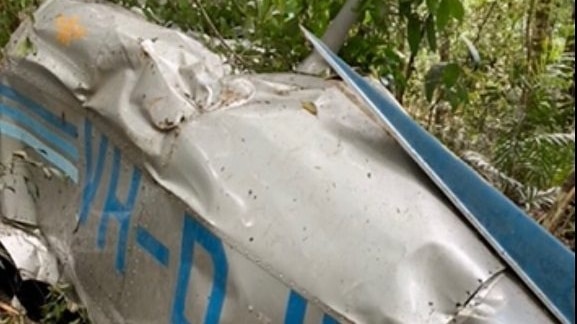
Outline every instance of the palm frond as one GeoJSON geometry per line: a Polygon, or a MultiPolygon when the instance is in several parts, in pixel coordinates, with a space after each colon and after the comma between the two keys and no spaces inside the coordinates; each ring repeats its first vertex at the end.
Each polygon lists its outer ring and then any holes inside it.
{"type": "Polygon", "coordinates": [[[526,210],[545,209],[551,207],[555,202],[560,190],[560,187],[554,187],[544,190],[540,190],[535,187],[531,187],[527,186],[523,191],[520,197],[520,202],[526,210]]]}
{"type": "Polygon", "coordinates": [[[575,145],[575,133],[574,131],[570,133],[557,133],[543,134],[539,134],[532,138],[528,139],[524,141],[525,143],[532,142],[536,143],[538,145],[543,145],[543,144],[555,146],[560,146],[575,145]]]}
{"type": "Polygon", "coordinates": [[[470,164],[494,185],[500,188],[513,188],[515,191],[522,192],[524,188],[523,184],[515,179],[507,175],[501,171],[490,162],[486,157],[479,153],[474,151],[465,151],[462,158],[470,164]]]}
{"type": "Polygon", "coordinates": [[[528,211],[536,209],[542,209],[551,207],[555,202],[555,200],[561,188],[557,186],[542,190],[533,186],[524,185],[517,180],[503,172],[493,165],[488,159],[478,152],[470,151],[466,151],[463,155],[463,159],[472,165],[478,171],[490,182],[497,187],[501,189],[511,189],[516,195],[510,198],[514,199],[528,211]]]}

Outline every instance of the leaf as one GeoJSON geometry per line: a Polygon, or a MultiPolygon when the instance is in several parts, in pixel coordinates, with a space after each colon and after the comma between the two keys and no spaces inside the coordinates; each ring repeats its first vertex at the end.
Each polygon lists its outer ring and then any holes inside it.
{"type": "Polygon", "coordinates": [[[463,5],[463,3],[459,0],[452,0],[448,1],[450,2],[451,15],[460,22],[462,22],[464,17],[465,11],[463,5]]]}
{"type": "Polygon", "coordinates": [[[467,87],[462,84],[457,85],[456,94],[460,102],[465,104],[469,102],[469,93],[467,87]]]}
{"type": "Polygon", "coordinates": [[[301,104],[303,109],[315,116],[318,114],[318,111],[316,106],[313,102],[307,101],[302,101],[301,104]]]}
{"type": "Polygon", "coordinates": [[[364,18],[362,19],[362,23],[363,25],[367,25],[371,24],[374,20],[373,16],[371,11],[365,11],[364,14],[364,18]]]}
{"type": "Polygon", "coordinates": [[[14,54],[17,56],[24,57],[31,53],[35,52],[35,47],[29,37],[25,37],[17,46],[14,54]]]}
{"type": "Polygon", "coordinates": [[[451,0],[441,0],[441,1],[437,10],[436,15],[437,28],[440,30],[444,29],[448,23],[452,13],[451,4],[451,0]]]}
{"type": "Polygon", "coordinates": [[[429,47],[432,52],[436,52],[437,48],[437,35],[434,16],[430,14],[425,22],[426,26],[425,25],[427,40],[429,47]]]}
{"type": "Polygon", "coordinates": [[[459,0],[441,0],[437,9],[436,14],[437,27],[440,31],[445,28],[449,22],[451,18],[454,18],[460,22],[462,22],[465,14],[463,3],[459,0]]]}
{"type": "Polygon", "coordinates": [[[437,10],[439,3],[439,1],[437,0],[426,0],[426,5],[428,9],[431,14],[435,14],[437,10]]]}
{"type": "Polygon", "coordinates": [[[457,63],[450,63],[443,67],[443,69],[442,78],[443,82],[446,87],[451,87],[456,84],[461,72],[461,69],[457,63]]]}
{"type": "Polygon", "coordinates": [[[425,75],[425,94],[427,101],[432,102],[433,100],[435,91],[442,85],[444,89],[452,91],[453,96],[448,96],[452,106],[456,106],[462,102],[467,101],[468,93],[464,93],[459,89],[451,89],[457,82],[461,73],[461,67],[456,63],[443,63],[433,65],[425,75]]]}
{"type": "Polygon", "coordinates": [[[412,14],[408,17],[407,30],[407,34],[410,50],[413,55],[418,52],[422,36],[421,33],[421,22],[417,15],[412,14]]]}

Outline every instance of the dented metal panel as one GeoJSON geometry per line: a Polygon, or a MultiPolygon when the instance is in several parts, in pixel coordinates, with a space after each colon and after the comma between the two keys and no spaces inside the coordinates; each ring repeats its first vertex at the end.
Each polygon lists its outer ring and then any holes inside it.
{"type": "Polygon", "coordinates": [[[575,255],[555,237],[495,188],[486,181],[474,170],[451,152],[439,141],[425,130],[416,122],[406,115],[400,105],[367,82],[309,32],[304,30],[309,40],[328,62],[347,83],[356,90],[404,149],[485,239],[554,314],[562,321],[571,321],[575,316],[575,301],[567,297],[575,294],[575,255]]]}
{"type": "Polygon", "coordinates": [[[551,320],[544,313],[538,310],[539,307],[535,300],[532,300],[530,290],[518,284],[516,279],[512,271],[505,271],[495,275],[481,286],[478,289],[456,315],[453,321],[455,323],[480,324],[491,323],[545,323],[551,320]]]}
{"type": "MultiPolygon", "coordinates": [[[[13,114],[1,113],[0,154],[4,163],[11,163],[14,152],[22,151],[37,164],[25,164],[26,176],[39,190],[2,191],[3,215],[11,219],[32,214],[96,323],[256,323],[442,323],[451,321],[486,282],[507,269],[399,147],[365,112],[367,107],[341,82],[291,74],[233,76],[217,56],[184,34],[147,23],[134,14],[114,6],[66,0],[44,2],[31,21],[21,27],[11,42],[1,78],[0,103],[13,114]],[[8,208],[21,201],[31,201],[31,211],[8,208]],[[47,177],[44,168],[51,168],[53,176],[47,177]],[[44,128],[27,125],[30,120],[44,128]]],[[[516,314],[511,305],[536,312],[535,323],[553,319],[529,294],[518,294],[523,285],[513,276],[502,291],[507,302],[495,306],[495,311],[516,314]]]]}

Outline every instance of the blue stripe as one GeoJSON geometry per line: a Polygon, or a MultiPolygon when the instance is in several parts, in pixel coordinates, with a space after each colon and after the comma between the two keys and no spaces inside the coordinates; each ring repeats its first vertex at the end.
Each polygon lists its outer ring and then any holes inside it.
{"type": "Polygon", "coordinates": [[[295,292],[296,291],[291,290],[287,304],[286,309],[284,324],[302,324],[304,321],[307,306],[307,302],[302,296],[295,292]]]}
{"type": "Polygon", "coordinates": [[[141,248],[147,252],[158,262],[164,266],[168,268],[169,256],[170,252],[167,247],[148,232],[144,227],[138,226],[136,230],[136,240],[138,244],[141,248]]]}
{"type": "Polygon", "coordinates": [[[78,171],[75,165],[70,162],[61,155],[50,148],[40,141],[34,136],[26,131],[14,125],[1,120],[0,121],[0,133],[4,134],[15,139],[25,143],[34,149],[45,158],[59,169],[66,175],[71,178],[73,182],[78,183],[78,171]]]}
{"type": "Polygon", "coordinates": [[[574,323],[575,319],[575,255],[500,192],[491,186],[476,173],[407,115],[397,103],[374,88],[309,32],[305,31],[307,37],[317,50],[346,82],[359,93],[379,118],[388,128],[401,145],[463,214],[543,302],[561,321],[574,323]]]}
{"type": "Polygon", "coordinates": [[[20,104],[32,112],[40,117],[53,126],[62,131],[68,135],[75,138],[79,136],[75,125],[70,123],[55,115],[47,109],[14,90],[6,85],[0,84],[0,95],[10,99],[20,104]]]}
{"type": "Polygon", "coordinates": [[[67,140],[57,135],[37,121],[21,111],[0,103],[0,116],[4,115],[24,126],[25,126],[32,132],[39,137],[47,140],[47,141],[61,152],[66,154],[76,162],[78,159],[78,151],[74,144],[67,140]]]}

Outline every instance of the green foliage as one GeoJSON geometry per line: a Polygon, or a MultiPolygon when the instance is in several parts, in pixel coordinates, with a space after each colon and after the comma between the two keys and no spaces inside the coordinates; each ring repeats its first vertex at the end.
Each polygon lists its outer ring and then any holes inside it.
{"type": "Polygon", "coordinates": [[[441,30],[445,28],[449,23],[451,18],[455,18],[460,22],[462,22],[465,14],[464,8],[462,2],[459,0],[441,0],[439,4],[438,9],[433,13],[436,13],[437,20],[437,27],[441,30]]]}
{"type": "Polygon", "coordinates": [[[225,0],[219,1],[198,1],[180,0],[170,1],[148,0],[143,1],[131,0],[117,0],[117,2],[126,6],[135,6],[143,10],[148,18],[165,26],[174,26],[186,31],[190,31],[210,36],[219,41],[213,41],[207,44],[214,49],[223,53],[242,68],[260,72],[290,70],[310,53],[310,49],[301,33],[299,25],[303,25],[316,33],[322,33],[345,1],[270,0],[244,1],[225,0]],[[220,41],[224,39],[235,44],[228,47],[220,41]]]}
{"type": "Polygon", "coordinates": [[[23,18],[27,16],[38,4],[38,0],[0,0],[0,46],[4,46],[9,41],[11,33],[17,28],[23,18]]]}
{"type": "Polygon", "coordinates": [[[426,35],[429,47],[432,52],[435,52],[437,49],[437,31],[435,21],[435,16],[431,15],[426,19],[425,23],[425,27],[426,35]]]}
{"type": "Polygon", "coordinates": [[[66,295],[71,290],[71,286],[67,285],[61,285],[57,287],[52,287],[46,303],[43,310],[46,315],[43,319],[43,323],[61,323],[66,320],[70,321],[69,324],[84,324],[89,323],[88,316],[85,308],[81,308],[80,306],[69,299],[66,295]],[[69,319],[66,317],[71,315],[69,314],[74,314],[74,319],[69,319]]]}
{"type": "MultiPolygon", "coordinates": [[[[85,324],[89,323],[88,315],[86,309],[72,301],[66,295],[70,292],[71,286],[62,284],[51,288],[50,292],[47,298],[46,303],[43,308],[43,312],[45,315],[41,322],[42,323],[58,323],[81,324],[85,324]]],[[[3,304],[4,308],[0,308],[0,324],[22,324],[33,323],[25,314],[25,313],[11,307],[7,309],[5,304],[3,304]]]]}
{"type": "Polygon", "coordinates": [[[426,101],[433,102],[436,90],[443,90],[446,92],[452,93],[457,85],[457,82],[463,72],[459,64],[455,63],[447,63],[443,62],[438,64],[433,65],[426,74],[424,81],[426,101]]]}
{"type": "Polygon", "coordinates": [[[407,37],[411,54],[415,54],[418,52],[422,38],[421,27],[423,23],[421,22],[419,17],[414,13],[410,13],[407,18],[408,19],[407,24],[407,37]]]}

